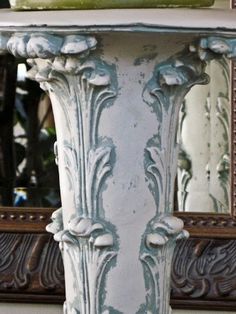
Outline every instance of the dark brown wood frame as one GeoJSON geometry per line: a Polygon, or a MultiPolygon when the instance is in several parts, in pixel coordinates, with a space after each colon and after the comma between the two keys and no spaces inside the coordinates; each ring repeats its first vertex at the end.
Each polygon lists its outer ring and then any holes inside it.
{"type": "MultiPolygon", "coordinates": [[[[172,274],[171,304],[173,308],[200,309],[224,310],[235,311],[236,307],[236,220],[233,216],[236,216],[236,62],[232,62],[232,129],[231,170],[231,198],[232,216],[223,214],[175,213],[184,221],[185,227],[191,234],[190,239],[180,242],[175,250],[172,274]]],[[[0,301],[7,302],[64,303],[64,281],[63,264],[58,245],[50,234],[46,233],[45,227],[49,222],[53,209],[21,208],[6,208],[0,208],[0,301]]],[[[236,8],[236,0],[232,0],[232,8],[236,8]]]]}
{"type": "Polygon", "coordinates": [[[18,208],[6,207],[0,209],[0,301],[5,302],[25,302],[48,303],[62,303],[64,299],[64,278],[62,258],[57,243],[53,240],[53,236],[44,231],[46,226],[50,221],[50,217],[53,210],[45,208],[18,208]]]}
{"type": "MultiPolygon", "coordinates": [[[[231,132],[232,132],[231,136],[232,140],[231,157],[231,170],[232,168],[231,175],[231,192],[232,212],[235,217],[236,215],[236,61],[233,61],[232,64],[232,70],[231,68],[232,74],[232,113],[231,111],[232,116],[231,123],[231,132]]],[[[235,2],[235,8],[236,6],[236,0],[235,2]]]]}

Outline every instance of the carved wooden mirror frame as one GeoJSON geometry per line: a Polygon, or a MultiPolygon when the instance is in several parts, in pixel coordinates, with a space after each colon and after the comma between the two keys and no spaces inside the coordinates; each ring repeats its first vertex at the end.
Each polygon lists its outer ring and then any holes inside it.
{"type": "MultiPolygon", "coordinates": [[[[231,150],[231,201],[232,215],[223,214],[177,213],[176,215],[184,221],[185,227],[191,234],[190,239],[184,240],[176,247],[172,273],[172,284],[171,303],[173,308],[211,309],[235,311],[236,305],[236,221],[234,217],[236,213],[236,61],[232,65],[232,108],[231,115],[232,119],[231,150]]],[[[49,221],[53,209],[41,208],[13,208],[1,207],[0,213],[0,301],[7,302],[64,303],[64,281],[62,261],[58,245],[49,234],[45,232],[45,227],[49,221]]],[[[236,0],[232,0],[232,7],[236,9],[236,0]]]]}

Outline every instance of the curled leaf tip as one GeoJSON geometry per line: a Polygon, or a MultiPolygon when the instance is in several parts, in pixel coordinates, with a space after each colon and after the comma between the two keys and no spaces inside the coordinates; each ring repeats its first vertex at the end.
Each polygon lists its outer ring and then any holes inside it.
{"type": "Polygon", "coordinates": [[[168,241],[168,237],[165,236],[160,234],[155,233],[151,233],[147,235],[146,242],[148,246],[152,245],[153,246],[161,246],[165,245],[168,241]]]}
{"type": "Polygon", "coordinates": [[[103,247],[112,246],[114,243],[113,236],[111,234],[107,233],[108,234],[104,234],[97,237],[94,242],[94,246],[97,247],[103,247]]]}

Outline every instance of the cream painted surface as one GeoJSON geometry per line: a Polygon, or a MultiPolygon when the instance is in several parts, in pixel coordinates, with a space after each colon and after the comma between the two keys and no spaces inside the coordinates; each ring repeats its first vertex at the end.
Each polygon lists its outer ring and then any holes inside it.
{"type": "Polygon", "coordinates": [[[130,26],[140,24],[144,26],[155,26],[156,31],[161,32],[156,27],[176,27],[177,29],[180,27],[184,29],[188,28],[200,30],[201,29],[212,29],[223,28],[226,30],[236,30],[236,14],[234,10],[222,10],[217,8],[217,9],[138,9],[102,10],[48,11],[46,15],[39,11],[27,12],[13,12],[8,9],[2,9],[0,13],[0,29],[3,27],[17,27],[21,26],[34,27],[37,20],[37,27],[41,25],[46,25],[49,27],[57,26],[58,27],[68,27],[70,26],[83,29],[88,30],[88,28],[97,27],[106,28],[113,31],[116,29],[121,29],[120,26],[130,28],[130,26]]]}

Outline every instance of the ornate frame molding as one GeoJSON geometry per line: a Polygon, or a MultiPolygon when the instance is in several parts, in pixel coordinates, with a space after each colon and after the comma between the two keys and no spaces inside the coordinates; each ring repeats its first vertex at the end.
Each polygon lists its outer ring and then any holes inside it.
{"type": "MultiPolygon", "coordinates": [[[[234,269],[235,265],[236,237],[236,220],[227,215],[217,215],[190,213],[176,213],[185,223],[185,229],[191,233],[191,238],[187,240],[182,240],[178,243],[174,253],[174,262],[172,268],[172,278],[171,303],[173,308],[207,309],[210,305],[212,309],[234,310],[236,305],[236,293],[234,269]]],[[[13,208],[0,208],[0,245],[2,257],[0,267],[1,278],[0,287],[0,301],[11,302],[54,303],[62,304],[64,300],[64,279],[62,258],[58,245],[50,234],[44,230],[50,219],[53,209],[13,208]]]]}
{"type": "Polygon", "coordinates": [[[236,239],[236,220],[232,217],[230,215],[224,214],[196,213],[189,212],[188,213],[184,212],[180,213],[180,212],[175,214],[184,221],[185,228],[193,238],[211,238],[216,239],[214,238],[221,239],[236,239]]]}
{"type": "Polygon", "coordinates": [[[45,229],[46,225],[49,221],[52,213],[52,209],[14,208],[9,208],[5,207],[0,209],[0,252],[1,256],[0,271],[1,275],[0,290],[0,301],[9,302],[61,303],[64,301],[64,282],[63,265],[60,251],[57,243],[53,240],[53,236],[47,233],[45,229]]]}
{"type": "MultiPolygon", "coordinates": [[[[232,88],[232,94],[231,98],[232,100],[231,121],[231,142],[232,140],[231,147],[231,201],[232,213],[235,217],[236,215],[236,61],[232,61],[232,67],[231,71],[232,73],[232,82],[231,80],[232,88]]],[[[236,6],[236,0],[235,2],[235,8],[236,6]]]]}
{"type": "Polygon", "coordinates": [[[22,232],[27,233],[40,233],[44,232],[46,233],[45,229],[47,222],[49,222],[52,212],[52,210],[48,208],[43,208],[38,210],[33,208],[25,208],[27,209],[12,207],[0,207],[0,232],[7,232],[11,231],[22,233],[22,232]]]}
{"type": "MultiPolygon", "coordinates": [[[[236,215],[236,191],[235,193],[236,187],[236,136],[236,61],[232,61],[231,64],[231,99],[232,103],[231,118],[231,142],[232,140],[231,147],[231,203],[232,213],[235,217],[236,215]]],[[[236,0],[231,0],[231,5],[232,9],[236,9],[236,0]]]]}
{"type": "Polygon", "coordinates": [[[171,300],[173,308],[187,308],[200,309],[225,310],[234,311],[236,304],[235,275],[235,258],[236,240],[234,239],[198,238],[191,237],[188,241],[182,242],[175,252],[172,273],[172,289],[171,300]]]}

